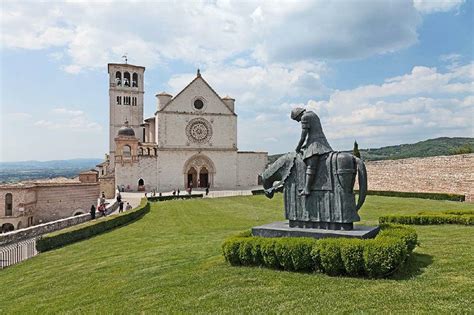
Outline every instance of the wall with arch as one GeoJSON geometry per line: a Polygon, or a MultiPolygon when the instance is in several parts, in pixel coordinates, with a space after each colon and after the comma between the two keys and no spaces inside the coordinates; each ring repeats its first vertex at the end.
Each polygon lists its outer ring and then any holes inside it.
{"type": "Polygon", "coordinates": [[[5,184],[6,185],[0,185],[0,232],[2,224],[8,224],[16,230],[20,224],[20,226],[25,227],[29,225],[29,219],[34,215],[34,211],[36,204],[36,193],[34,185],[5,184]],[[5,215],[8,214],[5,210],[7,195],[11,195],[12,207],[11,215],[5,215]]]}
{"type": "Polygon", "coordinates": [[[127,191],[127,188],[134,191],[138,190],[138,183],[139,179],[143,179],[145,185],[145,189],[149,191],[157,187],[157,179],[158,175],[157,158],[156,156],[139,156],[138,161],[131,163],[122,164],[118,163],[115,166],[115,185],[122,187],[122,184],[127,191]]]}
{"type": "Polygon", "coordinates": [[[35,224],[42,222],[52,221],[71,216],[79,209],[82,209],[83,213],[91,208],[92,205],[97,205],[97,200],[100,193],[98,183],[64,183],[62,184],[58,184],[44,185],[37,187],[37,203],[35,209],[35,224]]]}

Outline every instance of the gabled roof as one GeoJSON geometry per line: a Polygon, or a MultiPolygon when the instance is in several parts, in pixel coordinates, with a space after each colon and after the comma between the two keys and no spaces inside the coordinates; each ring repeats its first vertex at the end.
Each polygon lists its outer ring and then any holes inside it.
{"type": "Polygon", "coordinates": [[[196,81],[200,78],[207,86],[216,96],[221,102],[230,112],[232,114],[236,116],[235,112],[230,109],[229,107],[217,93],[202,76],[201,77],[199,70],[198,73],[196,77],[185,87],[175,96],[167,103],[164,106],[161,110],[158,110],[154,113],[156,114],[163,111],[180,95],[196,81]]]}

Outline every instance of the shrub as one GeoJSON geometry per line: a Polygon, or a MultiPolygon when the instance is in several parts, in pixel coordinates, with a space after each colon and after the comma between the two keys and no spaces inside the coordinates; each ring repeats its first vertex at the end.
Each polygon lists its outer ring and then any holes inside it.
{"type": "Polygon", "coordinates": [[[310,238],[272,238],[254,237],[247,231],[224,241],[222,249],[225,260],[232,265],[261,266],[292,271],[319,271],[331,275],[339,275],[344,274],[354,276],[382,277],[387,275],[399,268],[406,258],[413,250],[417,244],[417,235],[414,229],[399,225],[390,225],[386,224],[381,226],[381,230],[375,239],[368,240],[340,238],[330,238],[317,240],[310,238]]]}
{"type": "Polygon", "coordinates": [[[348,275],[355,276],[362,275],[364,272],[364,245],[362,240],[354,239],[348,239],[343,242],[341,242],[341,246],[340,250],[342,262],[345,270],[348,275]]]}
{"type": "MultiPolygon", "coordinates": [[[[276,258],[280,265],[284,270],[301,271],[307,270],[311,270],[313,264],[312,261],[311,252],[314,241],[313,239],[303,238],[282,238],[277,242],[275,242],[274,247],[276,258]]],[[[262,239],[260,238],[253,238],[256,239],[262,239]]]]}
{"type": "Polygon", "coordinates": [[[142,199],[140,206],[136,209],[119,214],[106,217],[91,221],[69,228],[61,230],[60,231],[44,235],[36,241],[36,247],[39,252],[44,252],[70,244],[102,233],[109,230],[122,226],[139,218],[146,214],[150,208],[149,203],[146,202],[146,199],[142,199]]]}
{"type": "Polygon", "coordinates": [[[379,223],[395,223],[411,225],[427,225],[450,224],[474,225],[474,215],[470,215],[438,214],[423,214],[421,215],[393,215],[383,216],[379,218],[379,223]]]}
{"type": "Polygon", "coordinates": [[[252,193],[252,195],[264,195],[264,189],[256,189],[251,191],[252,193]]]}
{"type": "Polygon", "coordinates": [[[222,246],[222,248],[224,256],[228,262],[232,265],[239,265],[240,263],[240,258],[239,254],[240,244],[243,240],[237,237],[233,238],[230,238],[225,241],[222,246]]]}
{"type": "Polygon", "coordinates": [[[277,257],[275,246],[277,242],[271,239],[266,239],[268,240],[261,240],[262,244],[261,248],[261,252],[263,261],[263,265],[274,268],[278,268],[280,265],[280,263],[277,257]]]}
{"type": "Polygon", "coordinates": [[[338,275],[344,272],[344,265],[341,256],[340,248],[342,243],[340,239],[333,238],[335,239],[323,239],[319,241],[319,244],[317,244],[318,249],[316,252],[318,253],[320,265],[318,266],[320,270],[327,274],[332,275],[338,275]]]}
{"type": "MultiPolygon", "coordinates": [[[[474,215],[474,210],[447,210],[449,211],[445,211],[441,212],[444,214],[455,215],[474,215]]],[[[420,212],[419,214],[421,214],[420,212]]]]}
{"type": "Polygon", "coordinates": [[[374,240],[368,240],[365,245],[364,252],[364,270],[369,277],[376,277],[385,276],[394,271],[401,265],[407,255],[408,250],[407,247],[402,240],[391,237],[381,237],[374,240]]]}
{"type": "Polygon", "coordinates": [[[193,195],[186,194],[185,194],[177,196],[176,194],[175,196],[171,195],[161,196],[157,196],[147,197],[148,201],[153,202],[164,201],[175,200],[184,199],[188,199],[203,198],[203,194],[191,194],[193,195]]]}
{"type": "MultiPolygon", "coordinates": [[[[465,195],[456,194],[440,193],[433,193],[411,192],[387,191],[379,191],[369,190],[366,195],[373,195],[393,197],[412,198],[432,199],[437,200],[443,200],[454,201],[465,202],[465,195]]],[[[358,193],[357,189],[355,192],[358,193]]]]}

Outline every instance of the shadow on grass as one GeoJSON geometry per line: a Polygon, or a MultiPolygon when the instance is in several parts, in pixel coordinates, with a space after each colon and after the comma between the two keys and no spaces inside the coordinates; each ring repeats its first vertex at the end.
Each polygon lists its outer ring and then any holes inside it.
{"type": "Polygon", "coordinates": [[[401,266],[401,268],[391,275],[388,279],[397,280],[410,280],[417,276],[423,274],[425,268],[433,263],[433,256],[425,254],[416,253],[412,253],[409,257],[407,261],[401,266]]]}

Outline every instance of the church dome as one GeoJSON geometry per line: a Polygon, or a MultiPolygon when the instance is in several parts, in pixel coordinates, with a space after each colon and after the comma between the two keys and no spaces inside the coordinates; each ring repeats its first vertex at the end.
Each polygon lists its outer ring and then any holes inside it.
{"type": "Polygon", "coordinates": [[[123,125],[118,131],[118,136],[126,136],[133,137],[135,136],[135,132],[134,132],[133,128],[129,127],[128,122],[129,121],[125,121],[124,127],[123,125]]]}

